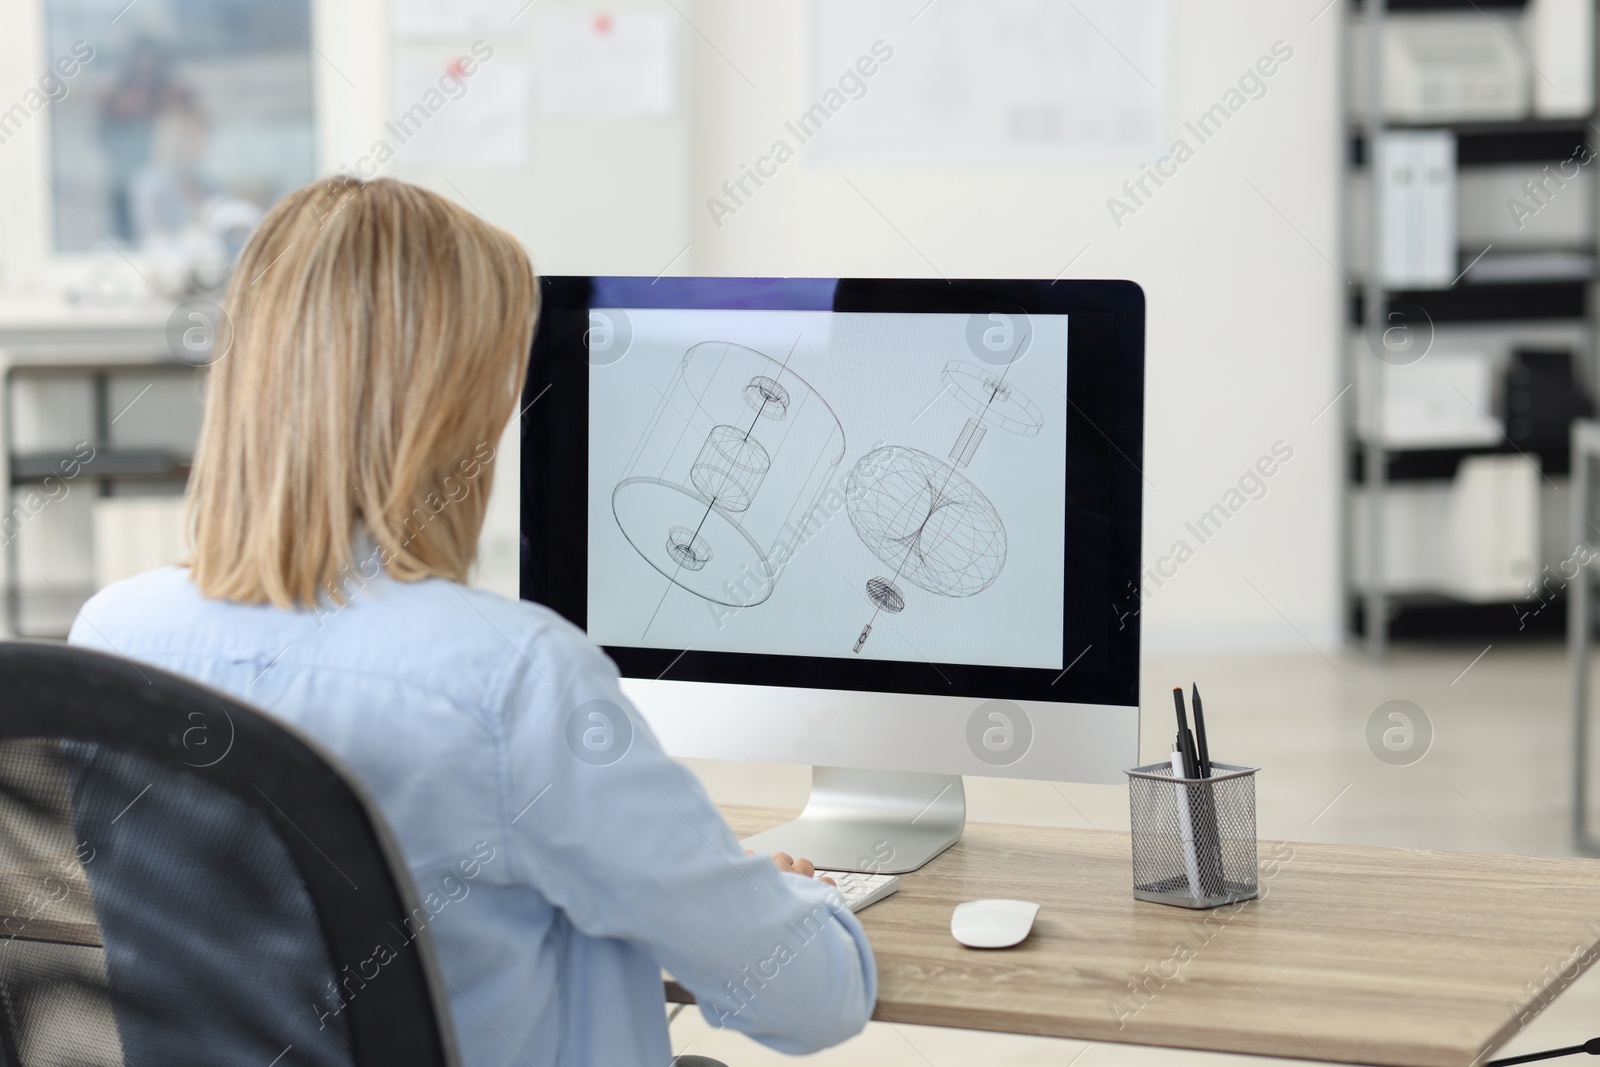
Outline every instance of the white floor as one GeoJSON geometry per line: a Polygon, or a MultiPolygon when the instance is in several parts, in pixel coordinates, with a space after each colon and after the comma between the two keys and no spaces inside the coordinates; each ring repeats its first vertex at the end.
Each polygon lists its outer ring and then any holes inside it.
{"type": "MultiPolygon", "coordinates": [[[[1260,766],[1258,831],[1261,838],[1355,843],[1519,854],[1532,866],[1539,857],[1573,855],[1570,813],[1572,731],[1565,657],[1560,646],[1479,645],[1400,649],[1379,667],[1356,652],[1144,661],[1144,748],[1146,759],[1163,758],[1171,743],[1171,686],[1198,682],[1204,697],[1214,758],[1260,766]],[[1367,742],[1367,720],[1380,705],[1397,698],[1417,705],[1435,732],[1428,754],[1409,766],[1395,766],[1378,759],[1367,742]]],[[[1251,1064],[1286,1061],[876,1023],[847,1044],[806,1059],[820,1067],[1030,1067],[1251,1064]]],[[[1120,787],[967,779],[970,820],[1127,829],[1126,790],[1120,787]]],[[[801,806],[807,793],[808,771],[798,767],[694,761],[693,766],[717,802],[801,806]]],[[[1581,978],[1497,1056],[1581,1043],[1600,1034],[1600,968],[1581,978]]],[[[674,1050],[725,1059],[731,1067],[758,1067],[796,1062],[731,1033],[712,1028],[690,1009],[673,1024],[674,1050]]]]}

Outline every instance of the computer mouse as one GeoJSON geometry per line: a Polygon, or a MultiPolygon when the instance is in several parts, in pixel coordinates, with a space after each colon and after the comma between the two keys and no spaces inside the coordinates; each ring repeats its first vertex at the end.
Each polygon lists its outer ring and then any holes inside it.
{"type": "Polygon", "coordinates": [[[988,899],[962,903],[955,908],[951,920],[951,931],[954,938],[963,945],[975,948],[1004,948],[1016,945],[1028,936],[1041,905],[1026,901],[1007,899],[988,899]]]}

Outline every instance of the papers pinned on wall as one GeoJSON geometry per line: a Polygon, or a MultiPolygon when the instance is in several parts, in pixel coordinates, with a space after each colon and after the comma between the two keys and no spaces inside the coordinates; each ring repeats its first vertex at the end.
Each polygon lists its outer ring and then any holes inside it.
{"type": "Polygon", "coordinates": [[[468,76],[460,59],[449,63],[401,62],[395,70],[395,116],[385,127],[395,155],[406,165],[480,169],[515,169],[527,162],[528,102],[532,87],[528,67],[503,60],[475,64],[468,76]]]}
{"type": "Polygon", "coordinates": [[[393,15],[396,33],[403,36],[451,36],[504,33],[514,28],[514,24],[531,4],[532,0],[394,0],[393,15]]]}
{"type": "Polygon", "coordinates": [[[796,120],[813,140],[817,156],[831,161],[996,163],[1117,161],[1147,157],[1166,148],[1167,2],[1158,0],[936,0],[907,23],[901,5],[890,0],[814,0],[810,96],[796,120]]]}
{"type": "Polygon", "coordinates": [[[547,13],[539,21],[540,109],[545,116],[561,118],[648,118],[668,116],[676,109],[677,85],[676,28],[669,12],[625,12],[605,14],[547,13]]]}

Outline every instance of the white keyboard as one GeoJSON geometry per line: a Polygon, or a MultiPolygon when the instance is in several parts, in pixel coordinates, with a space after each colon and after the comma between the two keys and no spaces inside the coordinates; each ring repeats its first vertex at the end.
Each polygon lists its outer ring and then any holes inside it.
{"type": "Polygon", "coordinates": [[[832,878],[851,913],[855,913],[897,892],[900,887],[900,879],[895,875],[825,870],[818,869],[815,876],[832,878]]]}

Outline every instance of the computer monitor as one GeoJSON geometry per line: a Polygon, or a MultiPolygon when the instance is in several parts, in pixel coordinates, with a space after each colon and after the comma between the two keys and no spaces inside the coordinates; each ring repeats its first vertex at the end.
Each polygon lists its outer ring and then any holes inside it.
{"type": "Polygon", "coordinates": [[[618,664],[626,693],[672,755],[813,764],[812,796],[801,819],[751,840],[752,847],[807,856],[823,868],[912,871],[959,838],[965,814],[961,774],[1112,783],[1137,762],[1144,309],[1141,289],[1126,281],[1058,281],[547,277],[523,406],[521,592],[581,626],[618,664]]]}

